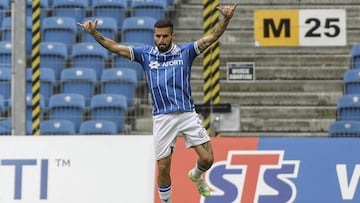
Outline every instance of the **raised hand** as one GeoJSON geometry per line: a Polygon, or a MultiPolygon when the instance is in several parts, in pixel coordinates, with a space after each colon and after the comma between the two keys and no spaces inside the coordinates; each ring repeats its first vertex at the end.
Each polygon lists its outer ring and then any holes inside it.
{"type": "Polygon", "coordinates": [[[98,20],[97,18],[95,21],[90,21],[92,20],[87,21],[83,24],[82,24],[78,22],[77,25],[83,28],[84,28],[85,31],[91,34],[95,32],[97,26],[98,20]]]}
{"type": "Polygon", "coordinates": [[[224,6],[223,8],[219,7],[216,7],[216,8],[224,17],[224,18],[228,19],[232,18],[233,15],[237,6],[237,3],[236,3],[232,6],[224,6]]]}

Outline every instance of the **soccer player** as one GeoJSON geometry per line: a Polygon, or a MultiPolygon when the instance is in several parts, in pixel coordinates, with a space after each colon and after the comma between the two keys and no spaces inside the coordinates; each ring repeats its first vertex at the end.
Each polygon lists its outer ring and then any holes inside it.
{"type": "Polygon", "coordinates": [[[190,78],[192,62],[199,55],[217,40],[219,39],[226,29],[235,11],[237,4],[231,6],[217,7],[216,9],[224,16],[221,20],[209,35],[203,37],[196,41],[178,45],[174,44],[175,36],[172,22],[167,19],[162,19],[157,21],[154,26],[154,38],[155,46],[148,45],[137,47],[132,47],[121,45],[112,40],[105,37],[95,29],[99,20],[85,22],[84,24],[78,23],[83,29],[91,35],[100,44],[108,50],[114,53],[125,57],[141,64],[145,73],[152,100],[153,128],[154,143],[155,155],[157,160],[158,174],[157,180],[160,199],[164,203],[171,203],[172,187],[170,173],[172,154],[175,150],[176,138],[179,133],[183,134],[185,139],[186,147],[194,149],[198,156],[198,160],[193,169],[190,170],[188,174],[189,179],[195,183],[201,195],[205,197],[210,196],[210,189],[206,184],[202,176],[213,164],[214,157],[209,135],[202,125],[202,122],[195,111],[193,99],[191,95],[190,78]]]}

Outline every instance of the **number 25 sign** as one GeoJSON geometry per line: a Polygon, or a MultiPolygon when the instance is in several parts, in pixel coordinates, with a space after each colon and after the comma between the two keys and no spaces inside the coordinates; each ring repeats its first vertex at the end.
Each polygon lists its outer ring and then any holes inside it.
{"type": "Polygon", "coordinates": [[[299,10],[255,10],[254,15],[254,37],[256,46],[346,46],[346,11],[343,9],[301,9],[299,10]]]}

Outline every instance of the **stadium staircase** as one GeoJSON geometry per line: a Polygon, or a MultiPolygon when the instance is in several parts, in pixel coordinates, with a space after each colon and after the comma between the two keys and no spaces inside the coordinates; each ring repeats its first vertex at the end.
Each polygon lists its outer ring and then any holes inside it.
{"type": "MultiPolygon", "coordinates": [[[[339,97],[343,92],[343,86],[342,82],[344,73],[350,66],[349,55],[352,45],[359,42],[360,30],[360,3],[356,0],[273,0],[243,0],[238,2],[237,11],[221,41],[220,53],[221,67],[220,93],[221,103],[240,104],[240,132],[222,132],[221,135],[230,136],[327,136],[330,123],[336,119],[336,104],[339,97]],[[254,47],[253,11],[257,9],[339,9],[346,8],[347,16],[347,46],[313,47],[254,47]],[[226,81],[226,62],[255,62],[255,74],[256,80],[252,82],[231,83],[226,81]]],[[[202,12],[203,8],[202,1],[192,0],[187,0],[175,5],[173,18],[175,22],[176,42],[181,43],[199,39],[203,34],[202,25],[203,19],[202,12]]],[[[202,57],[198,57],[194,63],[192,75],[192,87],[193,95],[197,104],[203,103],[202,57]]],[[[142,132],[151,132],[151,105],[145,105],[138,111],[143,111],[144,118],[137,119],[136,130],[142,132]]],[[[222,0],[220,5],[232,5],[234,0],[222,0]]]]}

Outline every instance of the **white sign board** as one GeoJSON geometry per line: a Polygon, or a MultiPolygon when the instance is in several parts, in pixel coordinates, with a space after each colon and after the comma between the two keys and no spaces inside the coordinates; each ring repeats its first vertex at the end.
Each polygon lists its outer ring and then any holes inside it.
{"type": "Polygon", "coordinates": [[[227,81],[234,81],[239,82],[244,81],[242,82],[254,81],[255,79],[255,63],[251,62],[228,62],[227,65],[227,81]]]}
{"type": "Polygon", "coordinates": [[[152,140],[152,136],[38,136],[8,136],[0,138],[0,202],[7,203],[128,203],[136,203],[153,202],[154,196],[154,189],[155,161],[152,140]]]}

